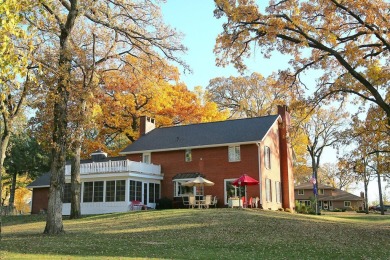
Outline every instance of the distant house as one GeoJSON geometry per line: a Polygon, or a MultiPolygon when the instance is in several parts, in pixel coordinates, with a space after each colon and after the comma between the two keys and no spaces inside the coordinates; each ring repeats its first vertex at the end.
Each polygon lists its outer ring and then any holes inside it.
{"type": "MultiPolygon", "coordinates": [[[[250,186],[243,188],[241,195],[247,194],[247,197],[260,197],[259,205],[266,209],[294,208],[294,192],[292,166],[292,152],[288,139],[289,114],[286,106],[278,106],[278,115],[215,122],[156,128],[154,119],[146,117],[141,117],[140,128],[140,138],[121,152],[122,157],[109,158],[105,155],[101,158],[95,158],[81,161],[82,201],[81,208],[82,214],[89,214],[128,211],[130,201],[140,201],[149,207],[154,208],[159,198],[166,198],[172,200],[177,207],[182,200],[182,196],[190,194],[198,195],[209,194],[218,197],[218,207],[227,206],[230,197],[240,196],[239,189],[231,184],[236,179],[242,175],[246,174],[260,181],[260,185],[250,186]],[[186,187],[181,184],[200,175],[215,183],[212,187],[186,187]]],[[[69,183],[65,189],[63,214],[69,214],[70,210],[69,197],[69,183]]],[[[70,182],[70,165],[66,165],[66,183],[70,182]]],[[[95,156],[102,156],[99,151],[95,156]]],[[[35,189],[31,183],[30,188],[35,189]]]]}
{"type": "MultiPolygon", "coordinates": [[[[321,209],[326,210],[343,209],[347,209],[362,210],[364,203],[364,193],[360,197],[342,190],[326,185],[319,183],[318,186],[318,202],[321,209]]],[[[307,206],[311,206],[311,201],[314,197],[313,190],[313,185],[309,182],[299,184],[294,187],[295,193],[295,197],[296,201],[307,206]]]]}

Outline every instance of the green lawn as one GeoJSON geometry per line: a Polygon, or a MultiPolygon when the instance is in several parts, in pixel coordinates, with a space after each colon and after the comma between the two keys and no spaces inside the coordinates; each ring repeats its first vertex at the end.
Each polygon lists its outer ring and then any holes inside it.
{"type": "Polygon", "coordinates": [[[46,220],[41,216],[25,216],[3,217],[3,236],[0,249],[0,259],[132,259],[136,258],[175,259],[390,259],[390,215],[346,213],[316,215],[304,215],[260,210],[220,209],[199,210],[195,209],[181,209],[177,210],[144,211],[83,217],[78,220],[64,220],[65,234],[57,236],[42,235],[46,220]]]}

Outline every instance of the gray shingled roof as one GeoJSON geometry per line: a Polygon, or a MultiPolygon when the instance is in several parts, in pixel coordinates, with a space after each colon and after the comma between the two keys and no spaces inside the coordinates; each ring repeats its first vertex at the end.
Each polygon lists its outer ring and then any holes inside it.
{"type": "Polygon", "coordinates": [[[26,187],[29,188],[38,188],[49,187],[50,185],[50,172],[47,172],[31,183],[26,187]]]}
{"type": "Polygon", "coordinates": [[[242,119],[221,121],[217,122],[195,124],[180,126],[157,128],[143,136],[123,150],[120,154],[126,154],[137,153],[145,151],[172,150],[184,148],[209,146],[238,143],[255,142],[261,141],[265,136],[271,127],[279,117],[277,114],[270,116],[242,119]]]}

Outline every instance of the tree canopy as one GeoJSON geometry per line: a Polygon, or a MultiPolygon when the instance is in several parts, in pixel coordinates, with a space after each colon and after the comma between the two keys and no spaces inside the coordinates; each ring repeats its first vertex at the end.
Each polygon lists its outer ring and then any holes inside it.
{"type": "Polygon", "coordinates": [[[215,49],[217,56],[217,63],[222,66],[232,62],[240,71],[245,70],[245,58],[249,57],[255,48],[259,48],[266,58],[270,57],[275,50],[284,55],[291,55],[291,68],[280,74],[292,86],[299,84],[301,73],[311,69],[317,70],[322,74],[317,79],[317,88],[312,99],[315,103],[326,98],[344,99],[345,95],[352,94],[361,100],[373,102],[385,113],[388,133],[390,135],[390,95],[388,83],[390,78],[388,57],[390,49],[390,42],[388,30],[390,24],[389,3],[384,0],[363,1],[315,0],[306,1],[296,0],[272,0],[265,9],[260,9],[255,0],[215,0],[216,8],[214,13],[217,18],[226,18],[227,22],[223,26],[223,31],[217,38],[215,49]]]}

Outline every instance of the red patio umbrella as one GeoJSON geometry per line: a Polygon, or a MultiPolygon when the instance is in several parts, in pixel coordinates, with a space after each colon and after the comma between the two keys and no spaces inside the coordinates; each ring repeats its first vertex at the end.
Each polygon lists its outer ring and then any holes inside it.
{"type": "MultiPolygon", "coordinates": [[[[258,185],[259,183],[259,181],[251,177],[246,174],[244,174],[237,179],[232,182],[232,185],[237,186],[243,186],[258,185]]],[[[246,190],[245,188],[245,198],[247,202],[246,190]]],[[[238,196],[240,196],[239,205],[241,202],[241,194],[238,196]]],[[[241,193],[241,190],[238,191],[241,193]]]]}

